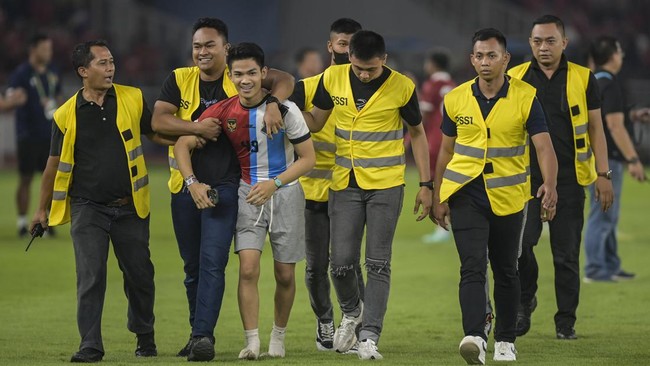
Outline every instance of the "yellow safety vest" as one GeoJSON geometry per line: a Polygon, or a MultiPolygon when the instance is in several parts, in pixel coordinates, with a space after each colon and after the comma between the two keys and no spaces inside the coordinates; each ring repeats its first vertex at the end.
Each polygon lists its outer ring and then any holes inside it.
{"type": "Polygon", "coordinates": [[[403,139],[403,126],[399,109],[407,104],[415,88],[414,83],[405,76],[393,70],[388,78],[371,97],[360,111],[357,110],[350,82],[350,64],[330,66],[323,74],[323,82],[334,103],[331,119],[335,120],[335,131],[336,153],[331,190],[338,191],[348,187],[350,170],[353,169],[358,186],[363,189],[386,189],[404,184],[405,162],[405,155],[403,139]]]}
{"type": "Polygon", "coordinates": [[[485,121],[478,103],[472,91],[472,86],[477,79],[464,83],[447,94],[444,99],[445,112],[456,123],[457,131],[453,156],[444,173],[440,189],[440,199],[442,203],[470,181],[482,175],[492,210],[496,215],[503,216],[521,211],[531,196],[530,182],[528,178],[529,155],[526,149],[528,138],[526,125],[536,90],[527,83],[514,79],[510,80],[507,96],[499,98],[485,121]],[[491,165],[491,170],[485,168],[491,165]]]}
{"type": "MultiPolygon", "coordinates": [[[[316,164],[314,169],[299,179],[304,191],[306,199],[320,202],[324,202],[328,201],[328,192],[331,185],[336,148],[334,137],[335,123],[331,117],[329,118],[321,131],[311,134],[316,155],[316,164]]],[[[305,110],[311,110],[313,106],[312,102],[322,73],[302,80],[305,92],[305,110]]]]}
{"type": "MultiPolygon", "coordinates": [[[[192,114],[199,108],[200,102],[199,84],[200,80],[200,71],[198,67],[194,66],[175,69],[174,71],[176,82],[180,91],[181,101],[181,105],[174,116],[191,123],[192,114]]],[[[178,193],[181,189],[183,185],[183,179],[173,153],[173,146],[169,146],[168,151],[168,161],[170,169],[170,178],[168,182],[168,188],[173,193],[178,193]]],[[[228,75],[228,68],[225,68],[223,78],[223,88],[227,96],[231,97],[238,94],[235,87],[228,75]]]]}
{"type": "MultiPolygon", "coordinates": [[[[141,90],[137,88],[114,84],[117,103],[117,117],[116,121],[124,146],[131,177],[132,198],[139,217],[145,218],[149,215],[150,207],[149,179],[144,158],[140,135],[140,121],[143,109],[143,99],[141,90]],[[132,139],[126,140],[124,132],[131,130],[132,139]]],[[[64,224],[70,221],[70,199],[68,191],[72,181],[72,174],[74,167],[74,149],[76,138],[76,131],[77,123],[76,114],[77,92],[54,113],[54,120],[58,127],[64,134],[59,164],[55,178],[49,222],[50,226],[64,224]]]]}
{"type": "MultiPolygon", "coordinates": [[[[569,111],[573,129],[575,160],[575,166],[577,182],[582,186],[586,186],[594,182],[597,178],[595,163],[595,158],[592,152],[588,131],[588,109],[586,97],[586,91],[588,86],[590,73],[589,69],[568,61],[567,84],[567,89],[566,93],[569,107],[569,111]]],[[[527,62],[509,69],[508,73],[511,77],[522,80],[529,69],[531,62],[527,62]]]]}

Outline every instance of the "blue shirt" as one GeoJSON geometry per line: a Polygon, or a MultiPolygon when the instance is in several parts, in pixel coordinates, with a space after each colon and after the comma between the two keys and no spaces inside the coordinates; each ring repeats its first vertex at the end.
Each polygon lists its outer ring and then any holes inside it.
{"type": "Polygon", "coordinates": [[[27,95],[27,100],[25,104],[16,109],[16,136],[18,141],[29,139],[44,140],[49,142],[52,128],[52,120],[47,118],[43,103],[48,99],[56,100],[57,97],[61,95],[61,84],[58,72],[49,65],[44,74],[38,74],[27,61],[18,66],[9,79],[9,88],[20,88],[24,89],[27,95]]]}
{"type": "MultiPolygon", "coordinates": [[[[491,210],[490,205],[482,176],[482,174],[468,183],[459,190],[456,194],[461,194],[470,196],[478,205],[486,209],[491,210]]],[[[478,77],[472,87],[472,92],[478,103],[484,120],[486,119],[499,98],[507,96],[509,85],[508,78],[506,77],[504,84],[494,98],[489,99],[483,95],[478,86],[478,77]]],[[[548,132],[544,111],[536,97],[532,103],[528,119],[526,122],[526,130],[531,137],[537,133],[548,132]]],[[[443,133],[447,136],[453,137],[457,136],[457,127],[446,112],[443,105],[443,119],[441,127],[443,133]]]]}

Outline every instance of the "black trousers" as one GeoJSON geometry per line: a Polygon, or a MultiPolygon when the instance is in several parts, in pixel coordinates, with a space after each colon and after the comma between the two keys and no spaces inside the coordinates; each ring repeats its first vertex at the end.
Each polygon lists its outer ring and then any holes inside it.
{"type": "MultiPolygon", "coordinates": [[[[576,321],[576,311],[579,303],[580,277],[579,258],[581,237],[584,221],[584,213],[585,195],[584,188],[577,185],[573,187],[558,187],[558,195],[557,212],[555,218],[549,222],[550,241],[555,273],[555,289],[557,309],[554,319],[557,329],[562,328],[573,327],[576,321]]],[[[529,304],[536,293],[538,277],[538,266],[533,249],[538,243],[542,229],[542,223],[540,219],[541,200],[536,198],[529,201],[527,218],[522,243],[522,253],[519,259],[519,267],[521,286],[521,304],[529,304]]]]}
{"type": "Polygon", "coordinates": [[[494,278],[494,299],[496,319],[495,336],[496,341],[514,342],[517,311],[520,295],[520,288],[517,264],[525,210],[508,216],[497,216],[489,209],[478,206],[471,197],[460,195],[451,197],[450,204],[452,230],[461,262],[460,275],[459,296],[465,335],[479,336],[485,339],[486,293],[485,289],[488,255],[494,278]]]}
{"type": "Polygon", "coordinates": [[[118,207],[109,207],[83,199],[71,198],[71,235],[74,247],[77,278],[77,321],[81,340],[80,349],[91,348],[104,352],[101,331],[101,321],[106,289],[107,262],[109,249],[109,238],[113,245],[114,252],[124,279],[124,291],[128,300],[127,326],[130,331],[136,334],[146,334],[154,331],[154,268],[150,259],[149,242],[149,217],[143,219],[137,216],[133,203],[118,207]]]}

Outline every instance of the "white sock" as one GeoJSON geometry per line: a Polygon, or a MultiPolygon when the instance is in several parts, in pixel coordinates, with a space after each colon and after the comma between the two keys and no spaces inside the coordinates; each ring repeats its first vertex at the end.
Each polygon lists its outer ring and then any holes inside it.
{"type": "Polygon", "coordinates": [[[268,354],[272,357],[285,357],[285,352],[284,341],[286,333],[286,327],[279,327],[274,324],[271,334],[271,338],[269,344],[269,349],[268,354]]]}
{"type": "Polygon", "coordinates": [[[241,359],[247,359],[251,360],[259,358],[260,341],[258,328],[250,330],[244,330],[246,342],[245,348],[240,352],[239,357],[241,359]]]}
{"type": "Polygon", "coordinates": [[[22,216],[18,216],[17,222],[17,226],[18,228],[27,227],[27,219],[25,215],[20,215],[22,216]]]}

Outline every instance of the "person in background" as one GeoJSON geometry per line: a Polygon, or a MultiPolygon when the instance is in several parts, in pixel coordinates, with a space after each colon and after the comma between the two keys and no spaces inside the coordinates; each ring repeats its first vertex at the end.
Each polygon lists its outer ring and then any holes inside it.
{"type": "Polygon", "coordinates": [[[320,74],[324,69],[322,57],[319,51],[313,48],[303,48],[297,52],[295,57],[296,67],[296,79],[298,80],[314,76],[320,74]]]}

